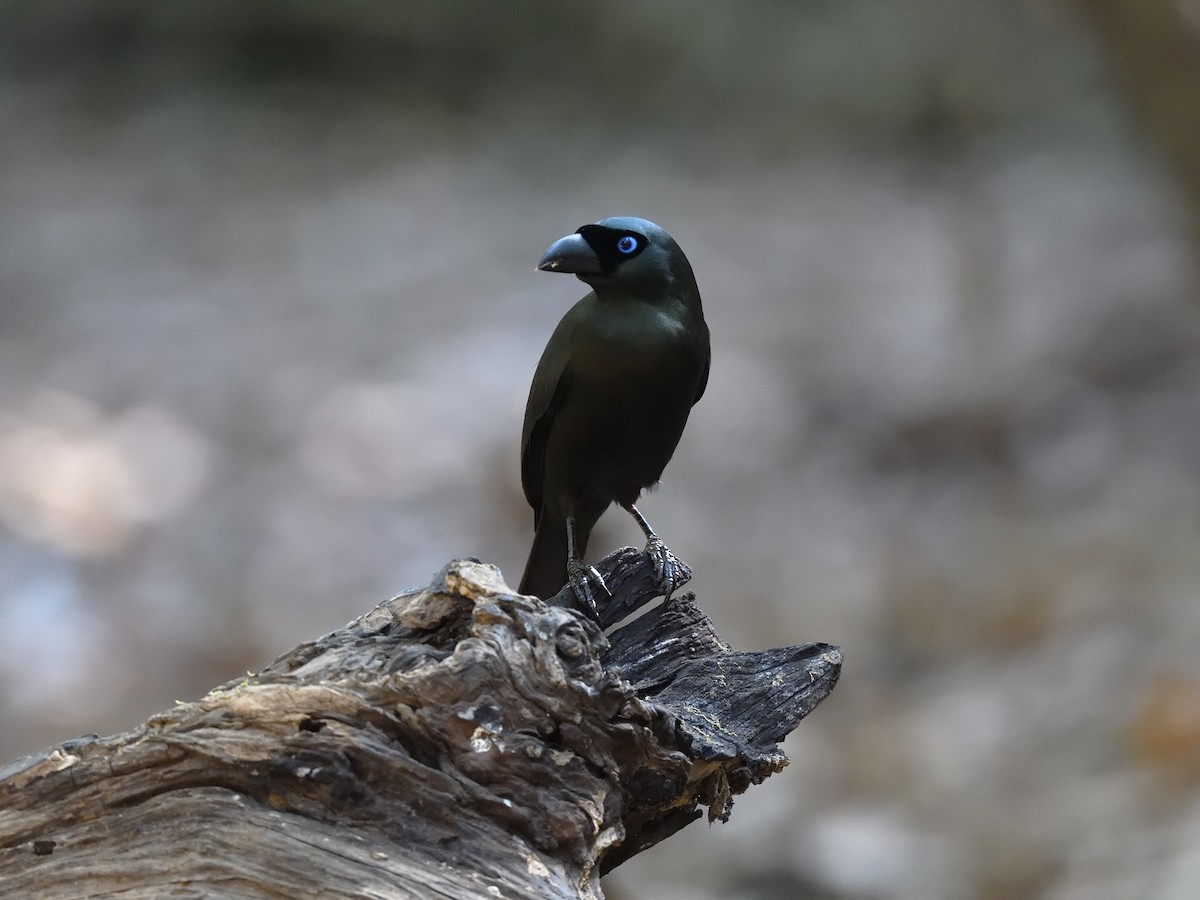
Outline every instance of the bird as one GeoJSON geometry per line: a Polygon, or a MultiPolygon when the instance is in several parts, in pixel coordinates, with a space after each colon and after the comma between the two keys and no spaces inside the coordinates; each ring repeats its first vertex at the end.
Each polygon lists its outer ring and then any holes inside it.
{"type": "Polygon", "coordinates": [[[585,226],[551,244],[536,266],[539,271],[573,274],[592,289],[566,313],[553,331],[535,370],[524,415],[521,445],[521,485],[534,514],[534,538],[518,591],[548,600],[568,584],[585,609],[596,615],[595,597],[610,595],[601,575],[582,561],[591,531],[603,512],[614,502],[629,511],[643,532],[658,582],[668,600],[682,578],[673,556],[635,505],[644,489],[656,485],[679,442],[692,407],[706,391],[711,359],[710,338],[692,265],[673,238],[656,224],[638,217],[609,217],[585,226]]]}

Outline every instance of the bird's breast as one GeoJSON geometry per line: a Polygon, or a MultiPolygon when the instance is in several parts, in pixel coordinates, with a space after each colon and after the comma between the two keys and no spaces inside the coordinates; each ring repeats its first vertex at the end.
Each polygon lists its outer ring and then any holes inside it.
{"type": "MultiPolygon", "coordinates": [[[[697,342],[678,316],[650,307],[627,312],[623,317],[603,317],[576,333],[571,355],[571,417],[578,416],[579,434],[600,447],[620,447],[630,443],[643,443],[652,457],[663,456],[664,465],[681,433],[697,391],[707,357],[707,341],[697,342]],[[654,446],[664,444],[662,451],[654,452],[654,446]]],[[[656,457],[650,468],[659,465],[656,457]]]]}
{"type": "Polygon", "coordinates": [[[611,501],[634,502],[642,489],[658,480],[678,443],[708,361],[708,329],[669,307],[645,303],[597,301],[593,295],[574,307],[569,318],[568,388],[547,435],[544,479],[547,502],[553,506],[588,510],[594,519],[611,501]]]}
{"type": "Polygon", "coordinates": [[[686,351],[690,343],[687,325],[680,316],[667,309],[643,303],[620,303],[608,301],[596,303],[591,315],[583,318],[573,335],[571,353],[573,368],[585,366],[598,372],[610,372],[615,362],[623,360],[629,368],[662,364],[663,359],[686,351]]]}

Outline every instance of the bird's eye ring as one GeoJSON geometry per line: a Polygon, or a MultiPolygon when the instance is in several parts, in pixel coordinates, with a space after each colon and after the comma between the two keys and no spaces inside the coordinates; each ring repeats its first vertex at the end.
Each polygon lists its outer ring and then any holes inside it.
{"type": "Polygon", "coordinates": [[[631,254],[637,249],[638,245],[637,239],[629,235],[625,235],[618,240],[616,246],[619,252],[623,254],[631,254]]]}

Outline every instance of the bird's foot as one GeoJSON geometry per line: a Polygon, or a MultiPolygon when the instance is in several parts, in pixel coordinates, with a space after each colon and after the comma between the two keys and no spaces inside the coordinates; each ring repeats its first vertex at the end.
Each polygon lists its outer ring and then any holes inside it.
{"type": "Polygon", "coordinates": [[[599,618],[595,600],[597,594],[606,599],[611,598],[611,594],[603,578],[595,568],[576,558],[568,561],[567,570],[568,580],[573,592],[585,610],[595,619],[599,618]]]}
{"type": "Polygon", "coordinates": [[[648,539],[645,549],[651,560],[657,584],[664,592],[663,596],[666,601],[670,600],[673,592],[691,579],[691,569],[673,554],[661,538],[655,535],[648,539]]]}

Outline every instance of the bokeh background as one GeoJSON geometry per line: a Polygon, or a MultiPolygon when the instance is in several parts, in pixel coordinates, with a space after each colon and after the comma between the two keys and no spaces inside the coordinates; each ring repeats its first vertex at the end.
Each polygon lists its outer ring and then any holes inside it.
{"type": "MultiPolygon", "coordinates": [[[[1200,896],[1200,333],[1196,264],[1200,128],[1200,8],[1194,0],[669,0],[596,4],[502,3],[2,2],[0,33],[0,760],[86,732],[118,731],[340,625],[462,555],[479,555],[517,582],[532,528],[517,475],[519,431],[528,379],[549,332],[583,286],[532,268],[551,240],[607,214],[642,214],[671,230],[694,262],[713,335],[713,377],[647,516],[697,573],[693,586],[723,635],[741,649],[825,639],[847,652],[841,685],[785,744],[792,766],[737,801],[728,826],[695,825],[612,874],[605,888],[620,898],[1187,898],[1200,896]]],[[[592,543],[595,554],[641,538],[625,515],[609,515],[592,543]]]]}

